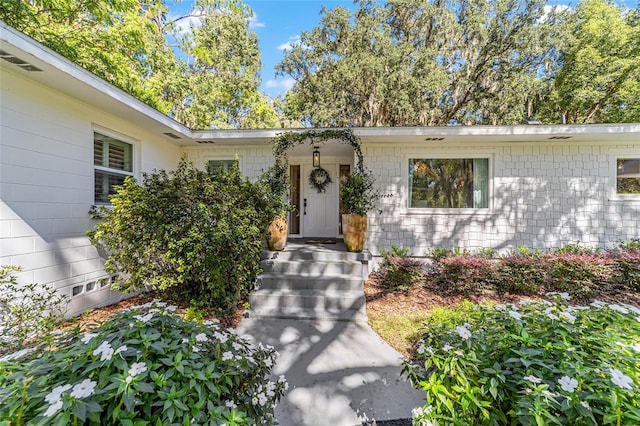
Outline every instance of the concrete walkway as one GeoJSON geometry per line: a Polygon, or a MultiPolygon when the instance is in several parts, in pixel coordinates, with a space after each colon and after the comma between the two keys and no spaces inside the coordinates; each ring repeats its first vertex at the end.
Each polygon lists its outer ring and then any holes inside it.
{"type": "Polygon", "coordinates": [[[424,404],[424,393],[413,389],[401,376],[401,355],[380,338],[366,323],[328,320],[303,320],[264,318],[246,318],[241,321],[235,332],[253,341],[274,346],[280,355],[272,371],[275,377],[285,374],[290,386],[274,412],[280,425],[355,426],[365,422],[411,418],[411,409],[424,404]]]}

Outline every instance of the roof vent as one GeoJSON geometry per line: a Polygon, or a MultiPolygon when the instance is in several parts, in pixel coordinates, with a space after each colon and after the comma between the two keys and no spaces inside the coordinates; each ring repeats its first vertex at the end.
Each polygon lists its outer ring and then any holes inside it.
{"type": "Polygon", "coordinates": [[[441,141],[445,139],[444,137],[428,137],[423,140],[427,141],[441,141]]]}
{"type": "Polygon", "coordinates": [[[27,62],[3,50],[0,50],[0,58],[10,63],[17,65],[21,68],[27,71],[42,71],[42,70],[27,62]]]}
{"type": "Polygon", "coordinates": [[[195,141],[199,144],[215,144],[215,141],[211,140],[202,140],[198,141],[195,141]]]}
{"type": "Polygon", "coordinates": [[[572,136],[553,136],[548,138],[550,140],[564,140],[572,138],[572,136]]]}
{"type": "Polygon", "coordinates": [[[182,138],[178,136],[173,133],[169,132],[167,132],[163,133],[163,134],[170,137],[174,139],[180,139],[182,138]]]}

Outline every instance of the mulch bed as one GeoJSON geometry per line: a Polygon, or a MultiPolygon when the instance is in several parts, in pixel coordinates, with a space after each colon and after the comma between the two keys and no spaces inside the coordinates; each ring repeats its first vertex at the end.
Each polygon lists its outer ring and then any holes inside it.
{"type": "MultiPolygon", "coordinates": [[[[378,275],[374,273],[364,282],[364,290],[367,303],[367,310],[377,312],[386,315],[429,311],[438,307],[458,305],[465,300],[475,303],[498,303],[505,304],[512,303],[516,304],[522,300],[535,300],[540,297],[494,292],[484,292],[480,294],[457,294],[426,281],[423,286],[406,291],[389,291],[388,286],[383,283],[378,275]]],[[[623,303],[640,307],[640,293],[620,290],[616,290],[599,296],[596,299],[609,303],[623,303]]],[[[592,300],[573,298],[569,303],[576,304],[589,304],[592,300]]]]}

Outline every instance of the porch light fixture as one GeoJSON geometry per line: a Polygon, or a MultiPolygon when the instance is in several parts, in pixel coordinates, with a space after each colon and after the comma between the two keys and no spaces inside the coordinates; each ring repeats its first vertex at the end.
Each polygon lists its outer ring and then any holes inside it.
{"type": "Polygon", "coordinates": [[[313,167],[318,168],[320,167],[320,152],[317,146],[315,147],[312,155],[313,167]]]}

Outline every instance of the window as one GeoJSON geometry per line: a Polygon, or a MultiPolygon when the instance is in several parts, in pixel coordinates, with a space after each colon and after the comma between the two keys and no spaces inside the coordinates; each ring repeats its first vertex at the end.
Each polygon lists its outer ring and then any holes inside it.
{"type": "Polygon", "coordinates": [[[633,159],[626,158],[628,159],[617,158],[616,189],[616,194],[640,194],[640,159],[637,158],[633,159]]]}
{"type": "Polygon", "coordinates": [[[208,173],[212,174],[221,173],[225,173],[229,172],[232,167],[237,164],[237,160],[231,159],[225,159],[223,160],[209,160],[207,163],[207,169],[208,173]]]}
{"type": "Polygon", "coordinates": [[[133,176],[133,146],[130,144],[99,133],[94,133],[94,196],[95,202],[100,204],[109,203],[109,196],[115,193],[114,186],[123,184],[126,176],[133,176]]]}
{"type": "Polygon", "coordinates": [[[409,159],[409,208],[489,208],[489,158],[478,158],[466,159],[458,158],[452,159],[437,158],[433,159],[409,159]]]}

